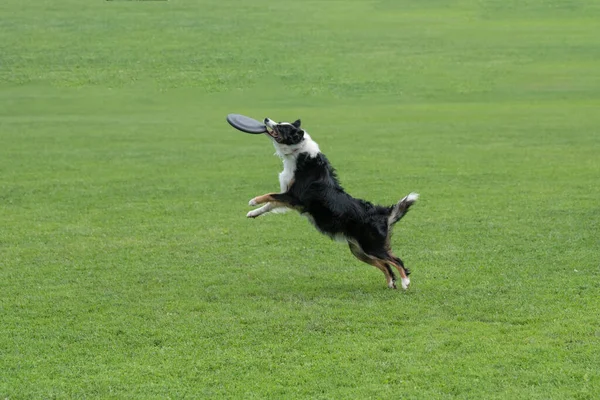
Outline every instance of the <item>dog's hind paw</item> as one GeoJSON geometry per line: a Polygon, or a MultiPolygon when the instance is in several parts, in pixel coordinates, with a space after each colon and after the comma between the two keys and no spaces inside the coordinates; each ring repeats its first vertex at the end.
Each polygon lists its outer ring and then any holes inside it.
{"type": "Polygon", "coordinates": [[[410,283],[410,279],[408,277],[406,278],[402,278],[401,281],[402,286],[403,290],[407,290],[409,287],[410,283]]]}

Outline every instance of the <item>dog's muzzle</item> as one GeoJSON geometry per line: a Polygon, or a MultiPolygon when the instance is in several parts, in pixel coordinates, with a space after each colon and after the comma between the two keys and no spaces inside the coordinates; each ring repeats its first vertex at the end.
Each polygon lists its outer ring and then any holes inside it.
{"type": "Polygon", "coordinates": [[[273,121],[268,118],[265,118],[264,123],[265,124],[267,128],[267,132],[266,133],[276,141],[279,143],[281,139],[281,137],[277,130],[277,124],[273,121]]]}

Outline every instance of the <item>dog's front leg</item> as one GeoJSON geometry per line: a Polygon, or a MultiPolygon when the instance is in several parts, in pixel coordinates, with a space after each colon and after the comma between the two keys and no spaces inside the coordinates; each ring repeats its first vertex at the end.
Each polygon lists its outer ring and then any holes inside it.
{"type": "Polygon", "coordinates": [[[270,193],[264,195],[255,197],[249,201],[249,206],[254,206],[265,203],[276,203],[275,206],[278,207],[294,207],[296,204],[295,198],[287,193],[270,193]]]}
{"type": "Polygon", "coordinates": [[[250,218],[255,218],[271,211],[275,208],[277,208],[272,204],[274,203],[268,203],[258,208],[247,213],[247,217],[250,218]]]}
{"type": "Polygon", "coordinates": [[[247,217],[251,218],[255,218],[274,209],[283,207],[288,208],[293,208],[297,203],[294,199],[294,197],[286,193],[272,193],[259,196],[254,198],[249,201],[249,206],[255,206],[261,204],[268,203],[263,206],[248,213],[247,217]]]}

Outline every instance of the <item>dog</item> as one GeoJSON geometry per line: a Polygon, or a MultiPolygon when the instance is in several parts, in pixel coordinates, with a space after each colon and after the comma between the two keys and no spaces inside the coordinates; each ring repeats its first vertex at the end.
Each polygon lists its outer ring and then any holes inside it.
{"type": "Polygon", "coordinates": [[[277,123],[267,117],[264,122],[267,128],[266,134],[272,141],[278,156],[283,160],[283,171],[279,174],[280,192],[255,197],[248,202],[250,206],[263,205],[247,213],[247,218],[255,218],[270,212],[286,209],[296,210],[303,215],[322,233],[336,240],[347,242],[353,255],[361,261],[376,267],[384,273],[388,288],[397,289],[396,276],[391,266],[397,269],[401,277],[401,286],[405,290],[410,286],[409,271],[400,258],[393,254],[389,243],[393,226],[404,216],[420,196],[415,193],[410,193],[393,206],[379,206],[364,200],[354,198],[345,191],[340,184],[335,171],[325,155],[320,150],[318,145],[301,126],[301,121],[277,123]]]}

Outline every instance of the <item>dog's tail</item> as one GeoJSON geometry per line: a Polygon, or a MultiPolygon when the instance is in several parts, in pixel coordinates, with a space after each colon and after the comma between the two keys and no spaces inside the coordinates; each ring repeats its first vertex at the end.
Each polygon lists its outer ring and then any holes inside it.
{"type": "Polygon", "coordinates": [[[391,226],[400,220],[408,211],[411,205],[415,203],[420,196],[416,193],[411,193],[399,201],[396,205],[392,206],[390,214],[388,218],[388,225],[391,226]]]}

